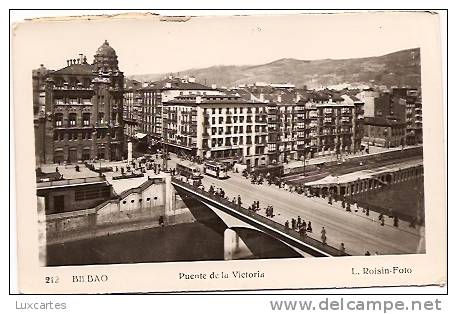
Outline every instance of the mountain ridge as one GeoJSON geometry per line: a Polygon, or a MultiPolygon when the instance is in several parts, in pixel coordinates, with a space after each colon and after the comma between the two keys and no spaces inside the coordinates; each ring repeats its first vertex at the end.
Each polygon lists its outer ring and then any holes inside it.
{"type": "MultiPolygon", "coordinates": [[[[204,68],[196,68],[180,71],[178,76],[194,76],[199,83],[210,85],[214,83],[220,86],[230,87],[258,82],[273,83],[291,83],[299,87],[305,85],[309,88],[347,83],[352,84],[367,84],[372,83],[378,85],[420,87],[421,82],[420,61],[420,48],[412,48],[394,52],[379,56],[345,59],[332,59],[304,60],[293,58],[283,58],[262,64],[254,65],[216,65],[204,68]]],[[[167,77],[166,73],[131,75],[127,77],[140,81],[155,81],[167,77]]]]}

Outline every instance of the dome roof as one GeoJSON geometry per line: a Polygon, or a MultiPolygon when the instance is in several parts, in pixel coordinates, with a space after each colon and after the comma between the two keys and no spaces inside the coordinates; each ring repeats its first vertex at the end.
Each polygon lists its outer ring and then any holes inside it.
{"type": "Polygon", "coordinates": [[[116,52],[115,51],[109,44],[107,40],[106,39],[102,46],[100,46],[97,50],[96,55],[111,56],[116,56],[116,52]]]}

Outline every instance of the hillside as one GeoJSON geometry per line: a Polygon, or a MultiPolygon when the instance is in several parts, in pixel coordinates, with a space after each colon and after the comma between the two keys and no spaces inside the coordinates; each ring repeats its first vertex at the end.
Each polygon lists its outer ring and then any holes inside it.
{"type": "MultiPolygon", "coordinates": [[[[277,60],[266,64],[250,66],[214,66],[206,68],[180,71],[179,76],[196,76],[198,82],[210,84],[215,83],[219,86],[235,86],[242,84],[258,82],[275,83],[289,82],[299,86],[306,85],[311,88],[328,85],[334,85],[342,83],[367,83],[371,81],[377,85],[398,86],[408,85],[414,87],[420,87],[420,48],[414,48],[400,51],[381,56],[374,57],[334,60],[332,59],[314,60],[310,61],[287,58],[277,60]]],[[[153,81],[163,78],[167,74],[145,74],[143,75],[132,75],[128,77],[141,81],[153,81]]]]}

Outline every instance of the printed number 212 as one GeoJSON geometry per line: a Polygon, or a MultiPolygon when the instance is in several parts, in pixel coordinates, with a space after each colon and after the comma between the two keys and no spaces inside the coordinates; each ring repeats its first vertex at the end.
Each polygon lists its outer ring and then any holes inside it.
{"type": "Polygon", "coordinates": [[[48,277],[45,277],[45,283],[49,284],[49,283],[53,284],[51,283],[59,283],[59,278],[58,276],[50,277],[46,276],[48,277]]]}

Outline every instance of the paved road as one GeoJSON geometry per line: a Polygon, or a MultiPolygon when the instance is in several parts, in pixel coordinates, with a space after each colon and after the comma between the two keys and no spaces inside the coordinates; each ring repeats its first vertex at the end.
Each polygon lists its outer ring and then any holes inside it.
{"type": "MultiPolygon", "coordinates": [[[[324,203],[322,199],[310,198],[265,184],[261,185],[252,185],[250,181],[237,174],[231,173],[231,178],[226,180],[219,180],[206,175],[202,181],[206,189],[212,184],[225,190],[230,199],[239,194],[243,201],[243,206],[247,207],[255,200],[259,200],[261,209],[270,204],[274,207],[275,215],[274,220],[281,223],[299,215],[306,221],[311,220],[313,227],[313,233],[308,235],[320,240],[320,231],[323,225],[327,231],[327,242],[338,248],[341,242],[344,242],[347,252],[352,255],[363,255],[367,250],[373,255],[376,251],[380,254],[393,254],[416,253],[421,236],[416,232],[410,232],[402,228],[395,228],[387,225],[381,226],[376,219],[368,219],[360,215],[353,215],[324,203]]],[[[264,209],[259,214],[265,215],[264,209]]],[[[376,217],[373,212],[372,217],[376,217]]]]}

